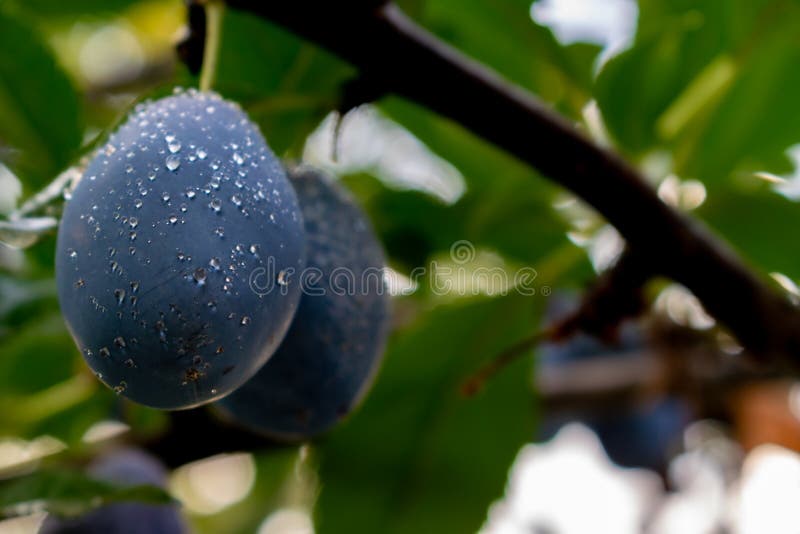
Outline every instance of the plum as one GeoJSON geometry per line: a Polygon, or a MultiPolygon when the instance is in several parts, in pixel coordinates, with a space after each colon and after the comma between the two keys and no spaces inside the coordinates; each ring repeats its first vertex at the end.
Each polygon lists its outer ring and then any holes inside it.
{"type": "MultiPolygon", "coordinates": [[[[67,519],[48,517],[41,529],[41,534],[111,534],[187,534],[188,529],[176,506],[170,505],[158,505],[126,502],[105,505],[78,517],[67,519]]],[[[137,449],[123,449],[110,453],[95,460],[89,467],[89,473],[93,478],[123,486],[148,485],[165,487],[167,473],[164,467],[154,458],[137,449]]]]}
{"type": "Polygon", "coordinates": [[[118,393],[138,403],[162,409],[189,408],[218,399],[248,380],[274,352],[288,329],[300,299],[300,286],[294,279],[305,263],[305,241],[302,218],[295,194],[283,169],[257,128],[238,106],[215,95],[191,90],[139,105],[92,159],[65,206],[57,240],[56,269],[59,299],[66,323],[89,366],[102,381],[118,393]],[[271,291],[252,292],[249,282],[254,271],[271,291]]]}
{"type": "Polygon", "coordinates": [[[225,416],[246,427],[274,438],[293,441],[308,438],[326,431],[353,409],[370,385],[381,360],[389,327],[389,299],[383,283],[384,256],[381,246],[363,213],[344,190],[321,172],[310,167],[298,167],[290,170],[290,179],[297,193],[304,220],[308,247],[307,266],[301,281],[303,293],[297,313],[288,333],[277,352],[251,380],[215,405],[225,416]]]}

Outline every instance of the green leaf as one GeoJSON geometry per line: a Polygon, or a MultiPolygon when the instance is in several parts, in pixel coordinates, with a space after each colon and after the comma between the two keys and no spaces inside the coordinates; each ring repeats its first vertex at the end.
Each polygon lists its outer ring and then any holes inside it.
{"type": "Polygon", "coordinates": [[[484,362],[531,331],[537,322],[539,302],[516,294],[500,298],[463,300],[451,305],[438,307],[419,317],[413,326],[395,335],[374,391],[369,395],[362,409],[319,447],[322,488],[317,508],[319,532],[474,532],[484,520],[490,502],[502,494],[507,471],[519,447],[533,437],[534,410],[530,381],[530,360],[523,357],[494,378],[485,390],[473,398],[463,398],[458,391],[464,380],[484,362]]]}
{"type": "Polygon", "coordinates": [[[28,188],[37,188],[50,180],[70,162],[81,142],[82,122],[78,98],[71,83],[35,30],[21,20],[12,18],[0,10],[0,143],[20,151],[18,155],[12,152],[5,163],[14,170],[28,188]]]}
{"type": "Polygon", "coordinates": [[[746,191],[730,189],[710,195],[705,204],[698,209],[698,215],[763,272],[778,271],[794,279],[800,279],[800,256],[794,231],[800,227],[800,205],[772,191],[765,185],[758,188],[746,191]]]}
{"type": "Polygon", "coordinates": [[[157,505],[166,505],[175,503],[163,489],[148,485],[142,485],[123,487],[93,479],[79,472],[54,470],[41,470],[24,477],[0,483],[0,507],[5,515],[12,515],[26,503],[36,502],[42,504],[45,510],[58,516],[73,517],[88,512],[99,506],[122,502],[134,502],[157,505]]]}
{"type": "Polygon", "coordinates": [[[795,37],[800,18],[800,6],[792,2],[767,0],[745,3],[648,0],[642,2],[639,29],[634,47],[609,62],[598,76],[595,92],[609,130],[624,152],[637,157],[655,149],[665,149],[672,153],[675,172],[682,177],[700,179],[711,188],[722,186],[738,173],[759,170],[781,172],[790,168],[784,153],[788,146],[800,141],[800,124],[794,119],[800,112],[800,103],[789,88],[800,84],[800,75],[794,67],[800,59],[800,46],[795,37]]]}
{"type": "Polygon", "coordinates": [[[215,89],[243,105],[253,119],[260,125],[269,144],[279,154],[290,148],[302,148],[302,141],[328,112],[337,105],[340,84],[355,72],[347,65],[326,52],[307,43],[279,27],[248,14],[229,9],[225,13],[215,89]]]}
{"type": "Polygon", "coordinates": [[[61,0],[14,0],[19,8],[23,9],[28,13],[43,17],[61,17],[88,16],[106,15],[120,12],[141,0],[72,0],[65,2],[61,0]]]}
{"type": "Polygon", "coordinates": [[[593,64],[600,48],[593,45],[578,45],[566,47],[559,44],[549,29],[535,24],[530,15],[531,0],[497,0],[490,2],[475,0],[427,0],[417,14],[420,23],[464,52],[494,69],[511,81],[532,91],[561,110],[576,117],[589,98],[593,64]]]}

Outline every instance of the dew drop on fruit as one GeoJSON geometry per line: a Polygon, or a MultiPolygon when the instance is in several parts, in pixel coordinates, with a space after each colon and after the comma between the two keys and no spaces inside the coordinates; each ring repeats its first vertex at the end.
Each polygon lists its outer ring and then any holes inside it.
{"type": "Polygon", "coordinates": [[[102,357],[106,358],[110,356],[110,352],[108,348],[107,347],[103,347],[99,349],[99,355],[102,357]]]}
{"type": "Polygon", "coordinates": [[[218,213],[221,211],[221,201],[218,199],[212,199],[209,204],[209,207],[214,211],[218,213]]]}
{"type": "Polygon", "coordinates": [[[175,215],[170,215],[168,219],[169,223],[173,225],[177,223],[178,219],[179,218],[175,215]]]}
{"type": "Polygon", "coordinates": [[[180,142],[176,141],[173,141],[168,143],[168,149],[170,153],[174,154],[180,151],[180,150],[182,146],[180,142]]]}
{"type": "Polygon", "coordinates": [[[209,264],[216,272],[220,269],[220,259],[215,257],[210,259],[209,264]]]}
{"type": "Polygon", "coordinates": [[[238,165],[242,166],[244,162],[244,158],[238,152],[234,152],[232,156],[233,161],[238,165]]]}
{"type": "Polygon", "coordinates": [[[198,148],[196,152],[196,155],[198,159],[203,160],[207,157],[207,153],[204,149],[200,148],[198,148]]]}
{"type": "Polygon", "coordinates": [[[165,161],[165,165],[167,169],[171,171],[175,171],[179,168],[180,164],[180,158],[174,154],[167,157],[165,161]]]}
{"type": "Polygon", "coordinates": [[[250,324],[251,320],[249,316],[243,316],[240,322],[241,325],[246,326],[250,324]]]}
{"type": "Polygon", "coordinates": [[[204,285],[207,277],[206,269],[202,268],[197,268],[193,274],[193,278],[198,285],[204,285]]]}
{"type": "Polygon", "coordinates": [[[117,300],[118,305],[122,305],[123,304],[126,293],[124,289],[115,289],[114,292],[115,299],[117,300]]]}

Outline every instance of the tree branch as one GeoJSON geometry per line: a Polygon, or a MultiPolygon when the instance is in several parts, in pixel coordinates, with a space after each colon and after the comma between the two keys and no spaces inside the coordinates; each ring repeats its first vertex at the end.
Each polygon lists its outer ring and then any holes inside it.
{"type": "Polygon", "coordinates": [[[360,69],[362,76],[374,79],[374,83],[453,120],[524,161],[586,201],[616,227],[639,257],[646,259],[650,273],[666,275],[690,289],[718,321],[728,328],[746,348],[766,362],[797,364],[800,360],[800,312],[755,274],[729,248],[709,233],[702,225],[665,205],[634,169],[616,155],[597,146],[526,91],[501,79],[497,74],[458,52],[409,20],[395,5],[376,2],[264,2],[253,0],[227,0],[231,7],[245,10],[276,23],[342,57],[360,69]]]}

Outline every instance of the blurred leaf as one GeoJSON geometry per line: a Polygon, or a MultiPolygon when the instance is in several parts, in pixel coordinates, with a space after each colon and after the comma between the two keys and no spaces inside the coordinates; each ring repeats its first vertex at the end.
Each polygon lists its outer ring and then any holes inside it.
{"type": "Polygon", "coordinates": [[[485,63],[512,81],[536,93],[546,101],[575,117],[579,116],[580,110],[589,99],[589,92],[592,85],[592,71],[594,60],[601,48],[586,44],[567,46],[560,45],[549,29],[536,24],[530,16],[531,0],[495,0],[491,2],[476,0],[427,0],[417,15],[423,25],[474,58],[485,63]]]}
{"type": "Polygon", "coordinates": [[[88,16],[104,15],[113,13],[117,13],[142,0],[71,0],[67,1],[59,0],[14,0],[14,3],[27,12],[45,17],[73,17],[77,15],[88,16]]]}
{"type": "Polygon", "coordinates": [[[277,26],[264,21],[252,15],[227,9],[224,19],[223,35],[215,88],[227,97],[240,102],[261,128],[272,149],[280,155],[291,147],[302,147],[302,142],[325,115],[337,105],[340,84],[355,72],[348,66],[323,50],[319,49],[277,26]]]}
{"type": "Polygon", "coordinates": [[[414,326],[395,336],[375,388],[360,411],[320,446],[322,488],[317,508],[319,532],[475,532],[485,518],[490,502],[502,494],[508,468],[520,446],[533,437],[533,397],[530,388],[530,359],[521,359],[495,377],[485,390],[474,398],[462,398],[458,391],[466,377],[482,363],[524,335],[538,322],[535,310],[541,303],[516,294],[494,299],[474,299],[436,308],[418,319],[414,326]]]}
{"type": "Polygon", "coordinates": [[[568,243],[565,234],[569,227],[566,221],[556,213],[553,204],[557,190],[528,167],[449,121],[408,103],[392,98],[381,102],[382,109],[421,139],[431,150],[451,163],[463,174],[467,184],[467,193],[453,206],[447,206],[419,193],[384,192],[376,194],[365,204],[379,231],[391,245],[393,239],[404,240],[413,249],[414,243],[429,247],[431,251],[447,250],[454,241],[467,239],[477,246],[492,249],[511,259],[534,265],[554,250],[568,243]]]}
{"type": "Polygon", "coordinates": [[[12,18],[0,10],[0,141],[20,150],[19,157],[9,158],[8,166],[14,170],[27,188],[36,188],[46,183],[66,166],[80,145],[82,128],[78,98],[70,82],[34,29],[17,19],[12,18]]]}
{"type": "Polygon", "coordinates": [[[173,504],[171,497],[162,489],[154,486],[144,485],[122,487],[93,479],[81,473],[64,470],[42,470],[24,477],[0,483],[0,507],[5,515],[14,515],[15,508],[34,501],[43,505],[45,510],[56,515],[70,517],[80,515],[100,506],[115,503],[132,501],[142,503],[159,505],[173,504]]]}
{"type": "Polygon", "coordinates": [[[698,209],[698,215],[747,258],[765,272],[779,271],[796,280],[800,278],[800,255],[794,230],[800,227],[800,205],[772,191],[765,185],[756,189],[747,191],[729,190],[709,196],[705,204],[698,209]]]}
{"type": "Polygon", "coordinates": [[[625,152],[638,156],[656,148],[666,148],[673,153],[675,171],[681,176],[700,179],[712,187],[728,181],[734,171],[743,169],[781,171],[789,167],[783,151],[800,139],[800,126],[793,117],[800,113],[800,102],[788,88],[800,83],[800,75],[794,67],[800,59],[800,45],[796,38],[796,29],[800,23],[800,6],[788,0],[760,0],[748,3],[648,0],[640,2],[639,29],[635,46],[609,62],[600,73],[596,86],[596,95],[608,127],[625,152]]]}

